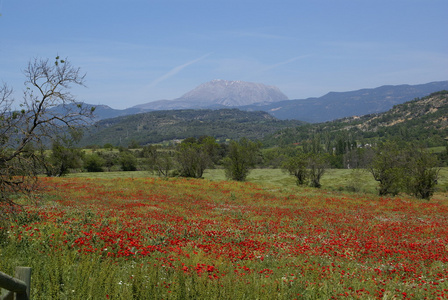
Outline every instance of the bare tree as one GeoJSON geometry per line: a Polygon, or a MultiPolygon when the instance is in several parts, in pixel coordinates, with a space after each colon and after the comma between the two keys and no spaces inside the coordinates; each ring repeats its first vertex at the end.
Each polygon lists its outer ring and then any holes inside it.
{"type": "Polygon", "coordinates": [[[17,104],[12,98],[13,90],[4,83],[0,88],[0,202],[12,204],[12,195],[19,193],[26,194],[33,190],[38,169],[37,156],[33,146],[39,146],[56,140],[62,135],[86,125],[92,115],[94,109],[85,107],[81,104],[76,102],[75,98],[68,90],[74,85],[84,86],[85,75],[81,74],[79,68],[75,68],[67,61],[57,57],[53,63],[46,59],[35,59],[30,62],[24,72],[26,79],[23,100],[17,104]]]}

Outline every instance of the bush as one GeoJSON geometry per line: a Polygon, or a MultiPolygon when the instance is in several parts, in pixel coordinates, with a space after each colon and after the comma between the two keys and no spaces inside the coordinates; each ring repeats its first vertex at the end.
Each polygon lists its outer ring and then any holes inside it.
{"type": "Polygon", "coordinates": [[[176,160],[178,165],[180,176],[196,178],[202,178],[204,171],[208,168],[213,167],[215,158],[217,154],[218,145],[213,137],[203,136],[198,139],[190,138],[185,139],[177,148],[176,160]]]}
{"type": "Polygon", "coordinates": [[[103,172],[104,160],[102,157],[95,153],[94,154],[88,155],[85,156],[84,163],[84,168],[89,172],[103,172]]]}
{"type": "Polygon", "coordinates": [[[407,178],[405,187],[408,193],[420,199],[429,199],[434,195],[436,184],[437,186],[438,174],[440,169],[436,167],[438,163],[437,157],[426,150],[422,148],[409,148],[407,158],[408,156],[406,170],[407,178]]]}
{"type": "Polygon", "coordinates": [[[239,142],[235,141],[231,141],[229,145],[229,153],[227,157],[223,160],[223,164],[225,169],[226,178],[238,181],[244,181],[252,168],[254,168],[260,153],[261,144],[250,141],[244,138],[242,138],[239,142]]]}
{"type": "Polygon", "coordinates": [[[380,196],[388,195],[389,194],[394,196],[403,190],[404,170],[404,166],[405,162],[402,149],[394,142],[387,142],[374,149],[375,153],[372,161],[369,166],[369,170],[373,176],[375,180],[379,182],[379,186],[378,191],[380,196]]]}
{"type": "Polygon", "coordinates": [[[322,154],[313,154],[315,153],[308,155],[308,162],[310,185],[311,187],[320,188],[321,186],[320,180],[323,175],[328,167],[328,161],[327,156],[326,156],[322,154]]]}
{"type": "Polygon", "coordinates": [[[282,169],[286,171],[291,175],[295,176],[297,185],[303,185],[308,182],[308,177],[309,173],[307,167],[307,156],[305,153],[301,152],[297,156],[290,158],[282,164],[282,169]]]}
{"type": "Polygon", "coordinates": [[[125,171],[136,171],[137,169],[137,158],[129,151],[124,151],[120,153],[120,158],[119,158],[122,170],[125,171]]]}

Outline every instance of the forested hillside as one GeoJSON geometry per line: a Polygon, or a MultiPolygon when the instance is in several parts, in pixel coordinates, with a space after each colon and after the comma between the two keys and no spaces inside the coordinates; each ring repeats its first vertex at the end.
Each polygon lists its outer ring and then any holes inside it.
{"type": "Polygon", "coordinates": [[[82,146],[94,144],[101,145],[108,143],[117,146],[126,146],[133,141],[141,145],[179,139],[184,139],[189,137],[212,136],[221,141],[228,139],[237,139],[244,137],[250,139],[259,140],[281,129],[299,126],[305,123],[296,120],[286,121],[280,121],[265,112],[247,112],[234,109],[223,109],[219,110],[181,110],[157,111],[99,121],[86,132],[80,144],[82,146]]]}
{"type": "Polygon", "coordinates": [[[284,129],[264,140],[264,145],[289,145],[307,140],[318,138],[321,139],[323,144],[342,139],[351,142],[355,141],[368,143],[381,138],[391,139],[396,138],[411,141],[421,142],[428,146],[441,146],[446,144],[444,138],[448,137],[448,91],[444,90],[439,92],[433,93],[426,97],[422,98],[418,98],[403,104],[396,105],[390,110],[384,113],[367,115],[359,117],[351,117],[324,123],[312,124],[284,129]]]}

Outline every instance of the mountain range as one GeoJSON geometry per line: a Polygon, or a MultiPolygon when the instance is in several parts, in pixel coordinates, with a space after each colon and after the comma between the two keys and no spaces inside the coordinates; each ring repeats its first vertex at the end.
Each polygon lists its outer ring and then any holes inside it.
{"type": "Polygon", "coordinates": [[[395,105],[403,103],[414,99],[426,96],[434,92],[444,90],[448,90],[448,81],[442,81],[416,85],[387,85],[371,89],[362,89],[354,91],[344,92],[331,92],[319,98],[311,98],[303,100],[291,100],[262,105],[251,105],[239,108],[245,110],[260,110],[265,111],[280,119],[295,119],[312,123],[324,122],[351,116],[360,116],[368,114],[384,112],[390,109],[395,105]]]}
{"type": "Polygon", "coordinates": [[[264,111],[281,120],[298,120],[313,123],[323,122],[351,116],[359,116],[374,113],[379,113],[391,109],[394,105],[403,103],[442,90],[448,90],[448,81],[442,81],[416,85],[386,85],[381,87],[344,92],[330,92],[323,96],[312,98],[291,100],[276,87],[255,83],[239,81],[215,80],[202,84],[179,98],[172,100],[160,100],[139,105],[122,110],[113,109],[105,105],[96,105],[96,121],[104,119],[135,114],[157,110],[190,109],[209,109],[232,108],[249,111],[264,111]]]}
{"type": "Polygon", "coordinates": [[[266,146],[292,145],[317,138],[323,139],[322,143],[334,142],[339,139],[353,140],[365,143],[371,143],[384,137],[424,143],[428,146],[441,146],[446,144],[445,139],[448,135],[448,90],[438,92],[397,105],[385,112],[360,116],[354,116],[321,123],[306,123],[295,120],[279,120],[266,112],[259,111],[251,112],[237,109],[175,110],[156,111],[102,120],[98,122],[85,133],[80,146],[111,144],[118,146],[126,146],[135,141],[141,145],[165,142],[206,135],[211,136],[222,142],[228,139],[238,139],[244,137],[255,140],[260,140],[266,146]]]}
{"type": "Polygon", "coordinates": [[[268,139],[263,141],[263,145],[289,145],[295,143],[312,139],[319,135],[324,140],[334,140],[342,138],[369,143],[385,138],[406,141],[413,141],[416,145],[423,144],[429,147],[442,146],[446,146],[446,141],[448,137],[448,90],[438,91],[425,97],[419,98],[400,104],[394,106],[389,110],[385,112],[360,116],[354,116],[321,123],[307,123],[306,125],[293,128],[285,128],[275,134],[268,139]]]}

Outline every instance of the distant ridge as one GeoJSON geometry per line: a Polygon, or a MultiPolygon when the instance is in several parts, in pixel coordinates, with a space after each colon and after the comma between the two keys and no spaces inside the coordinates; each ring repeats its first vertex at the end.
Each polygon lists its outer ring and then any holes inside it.
{"type": "Polygon", "coordinates": [[[384,112],[390,109],[395,105],[399,104],[443,90],[448,90],[448,81],[440,81],[425,84],[413,85],[387,85],[370,89],[364,89],[346,92],[331,92],[319,98],[312,98],[301,100],[292,100],[284,101],[262,105],[250,105],[238,108],[243,110],[254,111],[259,110],[266,111],[277,118],[283,120],[288,119],[292,119],[315,123],[324,122],[351,116],[359,116],[374,113],[384,112]]]}
{"type": "Polygon", "coordinates": [[[331,92],[321,97],[304,99],[286,100],[288,98],[276,88],[254,83],[245,83],[237,81],[214,80],[199,86],[176,100],[162,100],[136,106],[122,110],[113,109],[105,105],[87,105],[96,107],[95,113],[97,121],[104,119],[141,113],[157,110],[190,109],[209,109],[234,108],[247,111],[264,111],[281,120],[298,120],[313,123],[324,122],[346,117],[355,116],[384,112],[399,104],[443,90],[448,90],[448,80],[416,85],[386,85],[381,87],[344,92],[331,92]],[[225,85],[234,87],[235,94],[244,95],[258,95],[253,91],[257,89],[262,97],[245,97],[247,102],[238,102],[222,96],[221,91],[225,85]],[[207,85],[213,85],[215,89],[210,90],[207,85]],[[243,105],[238,104],[250,102],[254,103],[243,105]],[[198,99],[191,102],[187,99],[198,99]],[[243,87],[248,89],[242,92],[243,87]],[[252,92],[247,92],[253,87],[252,92]],[[225,106],[230,104],[234,106],[225,106]],[[208,95],[205,91],[209,91],[208,95]]]}

